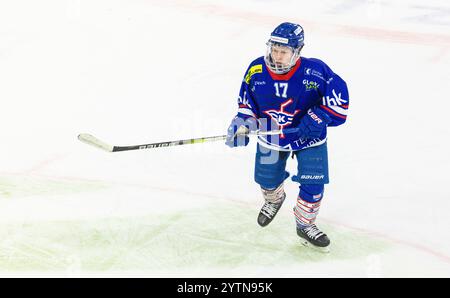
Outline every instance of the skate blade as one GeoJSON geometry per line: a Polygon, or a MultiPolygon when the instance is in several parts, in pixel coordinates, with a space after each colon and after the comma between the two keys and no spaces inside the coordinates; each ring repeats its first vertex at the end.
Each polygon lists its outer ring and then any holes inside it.
{"type": "Polygon", "coordinates": [[[312,244],[306,240],[302,239],[300,241],[302,245],[311,249],[315,251],[317,251],[323,253],[329,253],[330,251],[330,250],[329,246],[325,247],[319,247],[312,244]]]}

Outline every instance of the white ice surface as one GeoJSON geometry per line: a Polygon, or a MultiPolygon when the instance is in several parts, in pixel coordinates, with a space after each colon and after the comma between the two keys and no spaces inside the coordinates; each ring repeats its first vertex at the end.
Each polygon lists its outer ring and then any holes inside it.
{"type": "MultiPolygon", "coordinates": [[[[448,92],[450,77],[450,6],[447,1],[333,1],[263,1],[101,0],[35,1],[0,1],[0,246],[0,273],[5,276],[46,275],[69,276],[109,275],[122,276],[274,276],[428,276],[450,277],[450,206],[448,92]],[[333,243],[330,254],[324,255],[302,248],[296,238],[292,211],[298,186],[291,181],[286,184],[288,199],[274,222],[263,230],[256,225],[256,217],[262,202],[260,191],[253,181],[254,141],[246,148],[229,149],[221,143],[214,143],[118,153],[107,153],[79,142],[76,135],[85,131],[113,144],[125,145],[223,134],[236,109],[235,101],[244,71],[251,60],[264,53],[267,36],[274,27],[285,20],[301,23],[306,31],[306,44],[302,55],[323,59],[348,82],[351,99],[349,116],[346,125],[329,130],[329,151],[331,182],[327,187],[318,223],[329,235],[333,243]]],[[[287,168],[294,174],[295,165],[292,159],[287,168]]]]}

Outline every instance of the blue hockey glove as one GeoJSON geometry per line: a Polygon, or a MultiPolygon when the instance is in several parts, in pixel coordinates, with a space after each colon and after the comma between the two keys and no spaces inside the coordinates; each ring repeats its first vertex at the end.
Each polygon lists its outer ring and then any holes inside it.
{"type": "Polygon", "coordinates": [[[317,107],[313,107],[307,111],[307,112],[302,118],[297,128],[298,128],[297,136],[300,138],[319,138],[322,134],[324,130],[331,121],[330,117],[323,111],[317,107]]]}
{"type": "Polygon", "coordinates": [[[227,131],[227,138],[225,144],[230,147],[247,146],[249,142],[249,137],[246,133],[257,130],[257,120],[252,117],[245,119],[236,116],[232,121],[227,131]],[[239,129],[239,133],[237,133],[239,129]]]}

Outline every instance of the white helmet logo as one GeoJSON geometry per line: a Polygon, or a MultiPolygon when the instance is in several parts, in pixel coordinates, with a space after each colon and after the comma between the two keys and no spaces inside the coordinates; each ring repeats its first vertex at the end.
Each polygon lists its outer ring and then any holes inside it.
{"type": "Polygon", "coordinates": [[[279,37],[275,36],[271,36],[270,39],[271,41],[285,44],[288,44],[289,40],[286,38],[279,37]]]}

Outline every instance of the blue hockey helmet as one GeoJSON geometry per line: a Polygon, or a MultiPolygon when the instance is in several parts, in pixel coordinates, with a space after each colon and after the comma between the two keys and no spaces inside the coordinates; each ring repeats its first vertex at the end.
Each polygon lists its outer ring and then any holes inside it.
{"type": "Polygon", "coordinates": [[[286,22],[276,27],[271,34],[269,39],[267,43],[267,50],[265,58],[265,62],[269,69],[278,74],[286,73],[293,67],[300,57],[300,52],[304,44],[304,33],[303,29],[300,25],[292,23],[286,22]],[[275,62],[272,56],[272,51],[273,47],[284,47],[288,48],[292,51],[292,55],[289,62],[285,64],[281,65],[275,62]]]}

